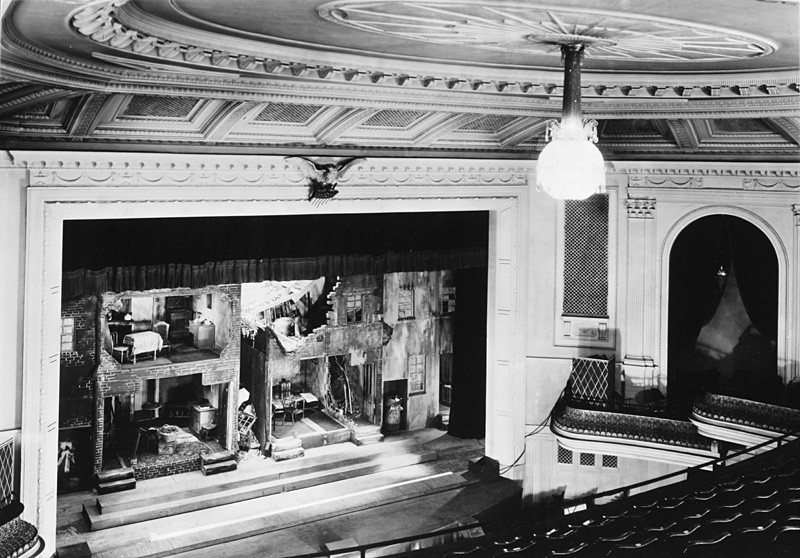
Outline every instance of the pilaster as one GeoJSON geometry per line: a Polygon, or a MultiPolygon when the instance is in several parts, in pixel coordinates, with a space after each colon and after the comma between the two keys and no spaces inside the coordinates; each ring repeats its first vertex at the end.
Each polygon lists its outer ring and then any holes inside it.
{"type": "Polygon", "coordinates": [[[625,322],[625,328],[622,333],[626,346],[623,366],[625,382],[624,391],[626,398],[634,398],[636,394],[647,389],[655,388],[666,394],[666,379],[660,372],[654,361],[655,345],[655,338],[658,322],[652,307],[655,296],[657,261],[656,222],[656,200],[648,197],[634,198],[626,199],[627,221],[628,262],[625,322]]]}
{"type": "MultiPolygon", "coordinates": [[[[790,311],[788,329],[795,332],[800,325],[800,204],[793,204],[791,207],[793,215],[793,228],[792,267],[789,271],[790,299],[792,303],[790,311]]],[[[787,381],[800,379],[800,339],[795,335],[790,335],[788,339],[790,344],[788,348],[788,357],[784,376],[787,381]]]]}

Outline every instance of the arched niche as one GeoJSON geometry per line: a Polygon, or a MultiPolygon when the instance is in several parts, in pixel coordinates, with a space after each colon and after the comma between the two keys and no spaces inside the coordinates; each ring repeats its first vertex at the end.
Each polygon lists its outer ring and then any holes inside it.
{"type": "MultiPolygon", "coordinates": [[[[671,297],[674,296],[670,283],[670,274],[671,270],[670,259],[676,243],[685,230],[702,219],[714,216],[729,216],[742,220],[762,233],[773,251],[777,262],[777,311],[775,333],[776,372],[784,382],[790,380],[787,329],[788,307],[787,303],[788,283],[787,276],[789,265],[788,253],[781,237],[767,221],[754,212],[740,207],[716,205],[709,205],[689,211],[679,218],[669,227],[661,246],[660,266],[661,270],[661,325],[660,329],[662,333],[661,366],[669,370],[671,366],[669,342],[671,297]]],[[[675,388],[668,385],[668,391],[675,388]]]]}

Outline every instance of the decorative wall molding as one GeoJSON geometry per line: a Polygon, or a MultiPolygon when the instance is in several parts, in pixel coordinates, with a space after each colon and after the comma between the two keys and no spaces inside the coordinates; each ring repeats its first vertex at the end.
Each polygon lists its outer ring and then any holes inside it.
{"type": "Polygon", "coordinates": [[[656,200],[651,198],[629,198],[625,202],[626,204],[628,219],[655,219],[656,200]]]}
{"type": "Polygon", "coordinates": [[[793,190],[800,189],[800,179],[792,181],[782,180],[767,180],[755,178],[745,178],[743,181],[743,188],[747,190],[763,189],[767,189],[771,190],[776,189],[789,189],[793,190]]]}
{"type": "MultiPolygon", "coordinates": [[[[688,175],[726,177],[750,177],[768,179],[795,179],[800,180],[800,164],[795,163],[777,164],[754,163],[743,164],[739,163],[709,164],[698,164],[687,162],[668,163],[664,162],[647,163],[635,162],[613,162],[613,172],[628,175],[636,175],[647,176],[648,180],[655,181],[655,176],[663,175],[684,176],[688,175]]],[[[637,186],[644,186],[642,182],[637,186]]]]}
{"type": "MultiPolygon", "coordinates": [[[[66,160],[62,151],[57,159],[44,152],[23,152],[13,151],[13,165],[29,169],[31,186],[129,186],[133,185],[152,186],[206,185],[229,186],[305,186],[307,179],[302,168],[277,157],[241,157],[186,156],[180,158],[186,162],[176,163],[177,156],[147,156],[117,153],[93,154],[74,153],[66,160]]],[[[419,163],[405,163],[396,159],[369,159],[353,166],[340,182],[340,186],[418,186],[422,187],[493,186],[520,186],[526,184],[535,162],[523,162],[438,160],[435,164],[419,163]]]]}
{"type": "Polygon", "coordinates": [[[795,226],[800,227],[800,204],[794,204],[792,205],[792,209],[794,220],[794,222],[795,226]]]}
{"type": "Polygon", "coordinates": [[[702,187],[702,176],[657,176],[632,175],[629,177],[628,188],[640,188],[652,186],[679,188],[698,188],[702,187]]]}

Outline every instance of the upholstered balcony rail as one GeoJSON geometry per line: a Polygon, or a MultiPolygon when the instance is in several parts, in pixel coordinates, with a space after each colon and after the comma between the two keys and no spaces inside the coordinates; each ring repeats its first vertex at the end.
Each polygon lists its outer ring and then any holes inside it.
{"type": "Polygon", "coordinates": [[[706,418],[742,426],[759,429],[781,434],[800,432],[800,410],[738,398],[727,395],[707,392],[695,403],[692,413],[695,418],[701,419],[706,418]]]}
{"type": "Polygon", "coordinates": [[[585,437],[608,438],[616,441],[620,439],[659,444],[712,451],[712,440],[699,435],[694,425],[690,422],[667,418],[572,407],[567,403],[558,405],[554,411],[551,427],[557,435],[585,437]]]}

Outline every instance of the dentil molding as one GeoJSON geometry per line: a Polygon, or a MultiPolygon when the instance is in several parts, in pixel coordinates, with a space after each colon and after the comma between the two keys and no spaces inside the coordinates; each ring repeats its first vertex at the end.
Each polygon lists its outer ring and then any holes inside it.
{"type": "MultiPolygon", "coordinates": [[[[20,62],[3,62],[4,71],[19,78],[90,90],[110,92],[153,93],[191,89],[201,95],[266,100],[271,96],[295,94],[309,101],[314,97],[365,103],[374,95],[386,104],[417,102],[425,89],[435,96],[427,102],[438,106],[474,103],[474,108],[495,103],[482,99],[489,94],[499,94],[505,103],[516,98],[549,114],[555,110],[562,93],[560,72],[505,73],[499,69],[471,67],[462,75],[452,75],[447,65],[403,68],[403,61],[377,59],[314,62],[320,53],[308,49],[292,54],[277,54],[261,55],[263,47],[248,53],[169,40],[128,26],[118,18],[118,12],[129,0],[92,2],[72,14],[69,23],[74,31],[100,47],[94,56],[106,64],[79,59],[66,53],[44,48],[24,38],[4,17],[5,48],[20,62]],[[401,101],[397,98],[399,90],[408,90],[401,101]],[[446,98],[455,93],[457,101],[446,98]],[[300,53],[306,58],[298,62],[300,53]],[[364,86],[370,91],[364,96],[364,86]]],[[[641,117],[647,114],[708,112],[729,118],[731,111],[742,117],[767,113],[794,115],[799,92],[797,72],[765,74],[738,74],[722,76],[648,76],[645,84],[638,75],[585,74],[582,95],[587,101],[584,112],[605,117],[635,111],[641,117]],[[687,99],[703,99],[703,103],[687,103],[687,99]]]]}
{"type": "MultiPolygon", "coordinates": [[[[201,185],[236,186],[297,186],[307,184],[306,168],[274,156],[261,157],[255,156],[225,157],[194,155],[137,155],[125,153],[80,153],[21,151],[12,151],[0,160],[0,166],[24,168],[28,170],[31,186],[133,186],[196,186],[201,185]]],[[[490,161],[438,160],[434,163],[428,160],[379,159],[375,158],[354,165],[338,183],[343,186],[525,186],[536,163],[531,161],[490,161]]]]}

